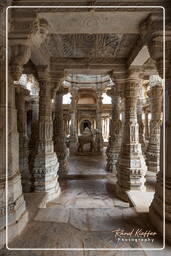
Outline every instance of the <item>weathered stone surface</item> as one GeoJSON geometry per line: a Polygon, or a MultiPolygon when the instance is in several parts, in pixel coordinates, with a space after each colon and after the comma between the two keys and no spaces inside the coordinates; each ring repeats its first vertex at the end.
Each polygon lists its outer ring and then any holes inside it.
{"type": "Polygon", "coordinates": [[[67,223],[69,218],[69,211],[70,210],[61,208],[57,207],[59,208],[53,208],[49,209],[49,208],[44,209],[40,209],[37,214],[35,218],[34,219],[35,221],[50,222],[63,223],[67,223]]]}

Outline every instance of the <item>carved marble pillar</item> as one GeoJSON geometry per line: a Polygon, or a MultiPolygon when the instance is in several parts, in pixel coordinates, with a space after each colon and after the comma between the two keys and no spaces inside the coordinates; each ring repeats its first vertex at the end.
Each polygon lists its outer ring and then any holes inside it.
{"type": "Polygon", "coordinates": [[[102,127],[102,115],[101,117],[102,111],[102,101],[103,97],[102,96],[102,92],[97,92],[97,100],[96,117],[96,126],[97,130],[96,135],[97,151],[102,153],[103,151],[103,144],[102,127]]]}
{"type": "Polygon", "coordinates": [[[149,110],[147,108],[144,110],[145,114],[145,138],[148,142],[149,138],[149,117],[148,119],[149,114],[149,110]]]}
{"type": "Polygon", "coordinates": [[[121,137],[122,127],[122,123],[120,119],[120,111],[121,101],[120,96],[116,88],[116,87],[113,86],[111,90],[107,92],[108,95],[112,97],[112,118],[110,121],[110,130],[109,141],[108,146],[106,151],[107,159],[107,163],[106,168],[108,172],[111,172],[116,174],[116,163],[117,163],[121,145],[121,137]]]}
{"type": "Polygon", "coordinates": [[[156,173],[160,170],[160,163],[159,165],[160,157],[160,135],[161,121],[162,101],[162,86],[161,81],[156,81],[156,84],[152,86],[150,90],[148,91],[148,95],[150,99],[151,116],[150,127],[150,131],[149,142],[146,154],[147,160],[146,158],[148,170],[156,173]]]}
{"type": "Polygon", "coordinates": [[[27,223],[28,219],[28,216],[22,190],[21,181],[21,176],[19,168],[19,136],[17,128],[17,113],[15,105],[15,92],[14,81],[18,81],[22,73],[23,66],[28,60],[30,56],[30,49],[26,46],[14,46],[11,52],[8,70],[9,71],[8,76],[8,120],[7,131],[6,128],[6,89],[5,66],[5,47],[0,48],[0,121],[0,153],[1,157],[0,166],[0,248],[5,242],[6,213],[6,197],[5,189],[6,173],[6,168],[7,166],[8,186],[8,215],[7,219],[8,225],[8,241],[11,241],[16,235],[20,234],[23,229],[27,223]],[[8,150],[6,153],[6,132],[8,136],[8,150]],[[8,162],[6,167],[6,165],[6,154],[7,152],[8,162]],[[20,54],[20,58],[16,57],[20,54]]]}
{"type": "Polygon", "coordinates": [[[59,195],[60,191],[57,172],[58,172],[58,166],[59,166],[57,157],[54,151],[54,147],[52,138],[53,134],[52,111],[52,86],[50,82],[49,73],[46,66],[38,66],[38,71],[40,91],[39,96],[39,114],[38,137],[38,141],[36,147],[36,153],[34,161],[34,165],[32,173],[33,179],[33,190],[36,192],[46,192],[47,196],[46,200],[48,201],[54,198],[59,195]]]}
{"type": "MultiPolygon", "coordinates": [[[[31,134],[29,142],[29,167],[30,173],[32,173],[34,165],[34,161],[36,153],[36,143],[34,142],[38,141],[38,128],[39,110],[39,98],[37,95],[35,98],[34,96],[31,102],[32,115],[31,126],[31,134]]],[[[31,184],[33,184],[33,178],[31,175],[31,184]]],[[[33,186],[31,188],[33,191],[33,186]]]]}
{"type": "Polygon", "coordinates": [[[57,92],[56,94],[55,101],[55,108],[54,127],[54,149],[57,155],[59,163],[59,169],[58,173],[59,177],[65,176],[67,174],[68,168],[68,157],[69,153],[65,142],[65,136],[64,125],[63,114],[62,105],[63,95],[67,93],[68,91],[68,89],[61,86],[57,92]]]}
{"type": "Polygon", "coordinates": [[[17,118],[17,124],[19,135],[19,168],[21,173],[23,190],[25,192],[30,192],[31,188],[31,180],[29,168],[29,162],[28,164],[29,158],[28,138],[27,133],[27,114],[25,106],[25,97],[29,95],[29,91],[25,88],[18,84],[16,87],[15,91],[16,93],[16,98],[17,118]]]}
{"type": "Polygon", "coordinates": [[[137,119],[139,127],[139,141],[141,145],[143,154],[145,154],[145,128],[142,118],[143,111],[142,104],[141,100],[139,98],[137,106],[137,119]]]}
{"type": "Polygon", "coordinates": [[[139,79],[138,74],[139,70],[136,68],[131,68],[128,73],[128,78],[126,79],[125,90],[125,119],[122,144],[117,166],[117,192],[118,196],[124,200],[128,200],[127,196],[126,191],[133,190],[145,191],[145,185],[144,187],[145,180],[145,176],[147,168],[145,162],[142,152],[141,145],[139,141],[139,128],[137,120],[137,105],[138,87],[139,79]]]}
{"type": "Polygon", "coordinates": [[[72,97],[71,98],[70,113],[71,117],[70,134],[70,139],[69,148],[71,153],[75,153],[77,151],[78,137],[77,131],[76,126],[77,128],[76,121],[76,98],[77,90],[74,90],[74,88],[71,92],[72,97]]]}
{"type": "MultiPolygon", "coordinates": [[[[171,33],[169,25],[169,22],[167,22],[165,32],[166,35],[165,40],[165,48],[166,52],[165,57],[165,102],[165,153],[163,156],[163,135],[162,131],[164,127],[161,129],[160,144],[160,170],[157,175],[157,181],[155,189],[155,195],[149,210],[149,215],[152,223],[159,233],[164,234],[164,221],[165,221],[165,236],[167,241],[171,244],[171,167],[170,169],[171,163],[171,146],[170,148],[171,142],[171,92],[170,88],[171,80],[171,61],[170,63],[171,55],[171,33]],[[163,202],[164,198],[163,196],[164,192],[163,187],[163,179],[165,178],[165,202],[163,202]],[[163,175],[163,169],[165,166],[165,177],[163,175]],[[164,220],[163,211],[165,209],[165,220],[164,220]],[[165,165],[163,163],[163,158],[165,158],[165,165]],[[163,209],[163,204],[166,207],[163,209]]],[[[157,15],[158,14],[153,14],[140,25],[141,35],[144,42],[148,47],[150,53],[150,57],[156,62],[156,66],[159,74],[162,79],[163,77],[163,22],[162,17],[157,15]]]]}

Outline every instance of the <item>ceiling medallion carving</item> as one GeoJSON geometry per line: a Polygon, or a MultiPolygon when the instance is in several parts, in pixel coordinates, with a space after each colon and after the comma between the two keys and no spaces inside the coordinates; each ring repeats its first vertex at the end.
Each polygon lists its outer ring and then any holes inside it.
{"type": "Polygon", "coordinates": [[[73,35],[62,35],[63,47],[64,57],[89,57],[90,59],[96,57],[115,57],[118,48],[122,39],[122,35],[118,34],[77,34],[73,35]]]}

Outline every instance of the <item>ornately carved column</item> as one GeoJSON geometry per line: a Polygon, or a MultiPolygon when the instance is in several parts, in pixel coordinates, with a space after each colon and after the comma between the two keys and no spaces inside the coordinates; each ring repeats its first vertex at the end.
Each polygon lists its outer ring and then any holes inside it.
{"type": "Polygon", "coordinates": [[[110,121],[110,130],[109,141],[108,146],[106,151],[107,159],[107,163],[106,167],[107,171],[112,172],[116,174],[116,163],[117,163],[120,150],[121,146],[121,140],[122,124],[120,118],[120,113],[121,101],[119,93],[118,94],[117,90],[114,85],[111,90],[108,92],[107,93],[112,99],[112,118],[110,121]]]}
{"type": "Polygon", "coordinates": [[[67,174],[68,168],[68,154],[69,154],[65,141],[65,134],[64,127],[63,112],[62,107],[63,95],[67,93],[68,91],[68,89],[61,86],[57,92],[56,94],[55,101],[55,109],[54,128],[54,150],[56,153],[58,158],[59,164],[59,169],[58,173],[59,177],[65,176],[67,174]]]}
{"type": "Polygon", "coordinates": [[[103,152],[103,143],[102,128],[102,115],[101,117],[102,109],[102,92],[97,92],[97,102],[96,117],[96,125],[97,131],[96,135],[97,151],[99,152],[103,152]]]}
{"type": "Polygon", "coordinates": [[[53,134],[52,111],[52,88],[48,71],[46,66],[39,66],[38,71],[40,91],[39,96],[39,127],[38,135],[37,150],[34,162],[33,173],[32,172],[33,178],[33,188],[35,192],[47,192],[47,201],[51,200],[56,197],[60,193],[60,189],[58,181],[58,175],[57,175],[59,163],[55,152],[54,151],[54,147],[52,138],[53,134]]]}
{"type": "Polygon", "coordinates": [[[15,94],[14,81],[18,81],[22,73],[23,65],[26,64],[30,56],[30,50],[27,46],[23,46],[13,46],[11,53],[8,69],[9,70],[8,77],[8,126],[6,131],[6,89],[5,66],[5,47],[0,48],[0,121],[0,153],[1,157],[0,166],[0,238],[0,248],[5,242],[6,213],[6,195],[5,191],[6,171],[6,153],[8,154],[7,172],[8,178],[8,220],[7,218],[8,226],[8,242],[21,232],[27,223],[28,219],[28,215],[26,211],[26,207],[22,191],[21,180],[21,176],[19,168],[19,136],[17,128],[17,113],[15,105],[15,94]],[[8,151],[6,152],[6,132],[8,137],[8,151]]]}
{"type": "Polygon", "coordinates": [[[144,111],[145,115],[145,140],[149,140],[149,120],[148,119],[149,111],[146,107],[144,111]]]}
{"type": "MultiPolygon", "coordinates": [[[[30,173],[32,173],[34,165],[34,161],[36,153],[36,143],[34,142],[38,141],[38,128],[39,110],[39,99],[37,95],[35,98],[34,96],[31,102],[32,115],[31,126],[31,134],[29,142],[29,167],[30,173]]],[[[31,183],[33,183],[33,177],[31,177],[31,183]]],[[[33,185],[32,188],[30,189],[33,189],[33,185]]]]}
{"type": "Polygon", "coordinates": [[[143,154],[145,153],[145,138],[144,133],[145,135],[144,128],[145,128],[144,125],[142,118],[143,111],[142,104],[141,100],[138,100],[137,109],[137,117],[139,128],[139,141],[141,145],[143,154]]]}
{"type": "Polygon", "coordinates": [[[25,105],[25,97],[29,95],[29,91],[25,88],[18,84],[15,91],[16,93],[16,98],[17,118],[17,124],[19,135],[19,166],[21,174],[22,179],[23,191],[26,192],[30,192],[31,188],[31,180],[30,182],[31,177],[30,176],[29,165],[28,160],[29,162],[29,150],[28,145],[27,126],[27,115],[25,105]]]}
{"type": "Polygon", "coordinates": [[[148,92],[148,95],[150,99],[151,116],[150,127],[150,131],[149,142],[146,154],[147,160],[146,158],[148,170],[156,173],[160,170],[160,165],[159,160],[160,162],[160,135],[161,121],[162,101],[162,90],[163,90],[162,86],[161,81],[156,81],[156,85],[155,83],[148,92]]]}
{"type": "MultiPolygon", "coordinates": [[[[165,41],[165,48],[166,52],[165,57],[165,105],[165,143],[165,155],[163,155],[163,132],[162,134],[163,126],[161,130],[160,143],[160,170],[157,175],[157,181],[155,189],[155,195],[149,210],[149,215],[152,223],[161,234],[164,235],[164,221],[165,223],[165,236],[167,241],[171,244],[171,167],[170,169],[171,163],[171,146],[170,148],[171,142],[171,92],[170,88],[171,80],[171,61],[170,63],[171,55],[171,30],[169,26],[170,23],[167,20],[165,34],[166,34],[165,41]],[[165,202],[163,195],[164,195],[163,182],[164,175],[163,170],[165,166],[165,202]],[[165,211],[165,220],[163,215],[164,209],[165,211]],[[163,157],[165,158],[165,165],[163,165],[164,160],[163,157]],[[165,206],[165,209],[162,208],[165,206]]],[[[140,28],[142,38],[147,45],[150,53],[150,57],[156,62],[156,66],[159,74],[162,79],[163,77],[163,19],[162,15],[153,14],[146,19],[142,24],[140,28]]]]}
{"type": "Polygon", "coordinates": [[[70,112],[71,117],[70,134],[70,139],[69,148],[71,153],[73,153],[77,151],[78,137],[76,126],[76,97],[77,90],[73,89],[71,92],[72,98],[71,96],[70,112]]]}
{"type": "Polygon", "coordinates": [[[125,84],[125,119],[121,149],[117,166],[117,179],[118,177],[117,186],[117,190],[118,196],[124,200],[128,200],[127,196],[126,191],[133,190],[145,191],[145,185],[144,187],[145,180],[145,176],[147,168],[145,162],[142,152],[141,145],[139,142],[139,128],[137,120],[137,107],[138,85],[139,81],[138,72],[140,71],[135,68],[131,68],[128,73],[128,77],[125,84]]]}

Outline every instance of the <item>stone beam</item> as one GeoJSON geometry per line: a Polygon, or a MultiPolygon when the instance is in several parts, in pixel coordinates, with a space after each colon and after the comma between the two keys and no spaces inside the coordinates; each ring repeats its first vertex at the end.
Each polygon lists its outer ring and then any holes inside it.
{"type": "Polygon", "coordinates": [[[135,57],[131,63],[131,65],[136,66],[142,66],[150,57],[149,52],[147,46],[143,46],[135,57]]]}
{"type": "Polygon", "coordinates": [[[51,32],[55,34],[64,34],[97,33],[122,33],[120,34],[129,33],[135,34],[139,33],[139,23],[149,15],[151,11],[141,11],[127,12],[123,11],[107,12],[101,12],[103,11],[98,12],[94,11],[90,12],[54,12],[56,13],[48,12],[42,12],[37,15],[42,20],[45,16],[48,23],[51,28],[51,32]],[[130,22],[126,22],[127,19],[130,22]]]}
{"type": "Polygon", "coordinates": [[[93,59],[85,58],[72,59],[70,58],[58,58],[52,57],[51,60],[50,65],[50,69],[53,73],[60,69],[63,70],[68,71],[68,73],[72,73],[72,71],[77,74],[82,74],[83,70],[87,74],[98,74],[97,71],[99,70],[101,75],[101,73],[106,74],[114,69],[119,72],[120,69],[124,69],[126,65],[126,62],[124,58],[117,59],[115,58],[91,58],[93,59]]]}

